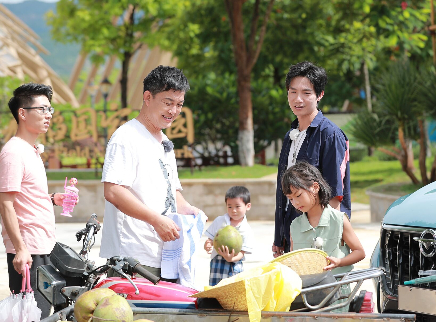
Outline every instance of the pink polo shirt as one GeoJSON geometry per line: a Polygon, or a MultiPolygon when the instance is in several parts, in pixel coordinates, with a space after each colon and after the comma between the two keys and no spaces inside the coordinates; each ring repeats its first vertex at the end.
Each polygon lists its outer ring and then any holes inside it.
{"type": "MultiPolygon", "coordinates": [[[[14,202],[14,206],[17,216],[21,234],[29,252],[33,255],[50,254],[55,244],[55,217],[52,203],[48,194],[47,178],[43,162],[35,148],[25,141],[17,137],[12,137],[5,145],[0,153],[0,192],[18,192],[14,202]]],[[[13,245],[2,223],[2,234],[3,240],[7,253],[16,253],[13,245]]]]}

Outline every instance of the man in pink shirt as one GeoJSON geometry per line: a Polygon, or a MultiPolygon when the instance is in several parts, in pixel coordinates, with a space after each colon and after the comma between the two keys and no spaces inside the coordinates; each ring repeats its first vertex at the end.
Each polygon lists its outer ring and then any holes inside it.
{"type": "Polygon", "coordinates": [[[38,135],[47,132],[54,110],[51,106],[52,88],[46,85],[30,83],[16,88],[8,105],[18,125],[17,133],[5,144],[0,153],[0,210],[2,226],[2,235],[6,250],[7,256],[10,290],[16,294],[20,292],[23,272],[27,263],[30,268],[31,286],[35,293],[35,298],[39,307],[42,311],[42,319],[50,314],[50,305],[37,290],[36,279],[36,267],[49,263],[49,256],[55,244],[55,220],[53,205],[62,205],[63,193],[49,194],[45,169],[40,155],[43,151],[35,146],[38,135]]]}

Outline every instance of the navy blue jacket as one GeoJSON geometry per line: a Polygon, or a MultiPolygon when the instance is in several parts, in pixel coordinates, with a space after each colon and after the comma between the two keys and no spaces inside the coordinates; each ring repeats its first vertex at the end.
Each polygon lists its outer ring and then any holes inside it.
{"type": "MultiPolygon", "coordinates": [[[[297,161],[304,160],[318,168],[327,182],[331,186],[333,196],[342,196],[341,211],[345,212],[350,218],[351,214],[350,181],[349,156],[349,148],[348,139],[341,129],[323,115],[320,110],[310,125],[307,130],[305,139],[300,149],[297,157],[297,161]]],[[[287,199],[282,190],[281,183],[281,178],[288,166],[288,159],[291,143],[289,136],[290,131],[298,127],[298,118],[291,124],[291,128],[284,138],[279,160],[276,195],[275,226],[275,232],[274,245],[281,247],[285,246],[285,251],[288,252],[290,247],[290,226],[292,221],[301,214],[290,203],[286,211],[287,199]]]]}

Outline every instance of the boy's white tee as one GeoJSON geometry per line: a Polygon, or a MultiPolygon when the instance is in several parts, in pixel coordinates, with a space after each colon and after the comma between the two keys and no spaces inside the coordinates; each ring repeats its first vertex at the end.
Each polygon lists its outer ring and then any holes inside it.
{"type": "MultiPolygon", "coordinates": [[[[244,218],[241,222],[236,228],[242,236],[243,240],[242,251],[244,251],[248,254],[251,254],[253,249],[253,235],[252,230],[247,220],[245,215],[244,218]]],[[[230,225],[230,216],[226,213],[225,215],[217,217],[205,232],[205,235],[212,240],[213,240],[217,232],[222,228],[226,226],[230,225]]],[[[214,248],[211,254],[211,259],[218,255],[218,254],[214,248]]]]}
{"type": "MultiPolygon", "coordinates": [[[[172,195],[176,198],[176,190],[183,190],[178,177],[176,161],[174,151],[165,152],[163,147],[139,121],[133,119],[117,129],[111,138],[107,148],[102,177],[102,182],[109,182],[124,186],[137,198],[143,203],[160,214],[165,211],[165,200],[167,196],[168,184],[159,162],[161,159],[170,178],[172,195]]],[[[141,264],[157,268],[161,267],[161,257],[163,242],[150,224],[127,215],[118,210],[114,205],[105,200],[105,208],[100,255],[104,258],[109,258],[113,256],[130,256],[136,258],[141,264]]],[[[164,134],[164,141],[168,139],[164,134]]]]}

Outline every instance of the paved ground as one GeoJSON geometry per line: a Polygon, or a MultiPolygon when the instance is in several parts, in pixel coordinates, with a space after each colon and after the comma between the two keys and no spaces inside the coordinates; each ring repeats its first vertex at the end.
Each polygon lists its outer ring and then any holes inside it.
{"type": "MultiPolygon", "coordinates": [[[[370,223],[369,205],[353,204],[352,220],[352,224],[366,251],[366,259],[355,265],[355,269],[369,268],[369,261],[370,257],[379,237],[380,223],[370,223]]],[[[245,269],[250,268],[269,261],[273,259],[271,249],[274,232],[274,221],[251,221],[250,224],[256,237],[256,245],[254,253],[246,256],[245,269]]],[[[81,247],[81,243],[77,242],[75,238],[75,233],[86,226],[83,224],[74,223],[70,224],[65,223],[63,224],[57,224],[56,236],[58,241],[68,245],[73,248],[78,252],[81,247]]],[[[208,284],[209,268],[209,257],[201,246],[200,250],[196,255],[198,259],[199,269],[197,269],[196,282],[197,289],[201,289],[208,284]]],[[[0,277],[0,300],[9,295],[8,284],[8,279],[5,250],[3,243],[0,243],[0,277]]],[[[90,255],[91,259],[96,261],[97,264],[101,264],[106,261],[98,256],[99,252],[101,234],[98,233],[95,244],[90,255]]],[[[369,291],[373,291],[373,286],[371,281],[365,281],[362,288],[369,291]]],[[[203,237],[201,243],[203,245],[206,237],[203,237]]]]}

